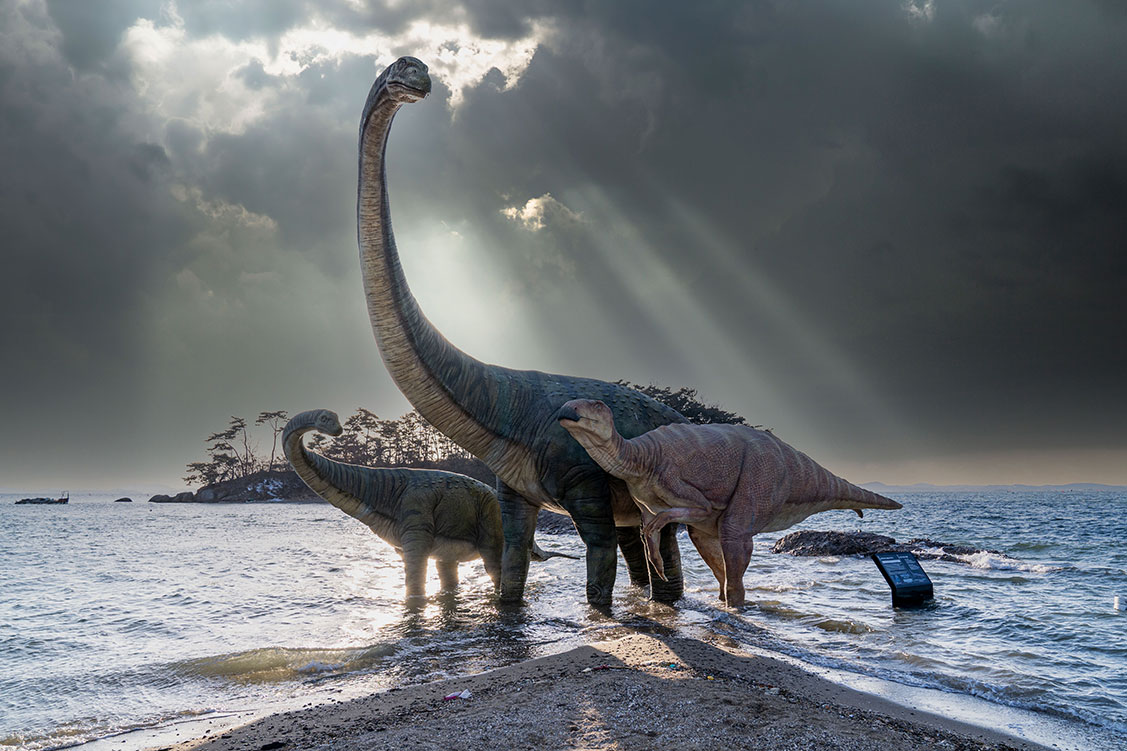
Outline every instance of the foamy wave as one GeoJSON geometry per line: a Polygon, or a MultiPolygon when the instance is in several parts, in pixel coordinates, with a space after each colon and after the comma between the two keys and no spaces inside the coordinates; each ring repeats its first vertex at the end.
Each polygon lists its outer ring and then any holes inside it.
{"type": "Polygon", "coordinates": [[[230,654],[189,660],[175,664],[174,669],[184,674],[249,683],[265,683],[299,679],[314,674],[354,672],[371,666],[381,659],[394,653],[396,649],[391,645],[378,645],[371,647],[340,649],[306,648],[265,648],[230,654]]]}
{"type": "Polygon", "coordinates": [[[987,570],[1018,571],[1036,573],[1049,573],[1063,570],[1063,567],[1044,564],[1037,564],[1025,563],[1005,555],[986,551],[981,551],[969,554],[955,554],[945,551],[941,548],[920,548],[919,553],[931,554],[938,558],[945,555],[965,563],[975,569],[987,570]]]}

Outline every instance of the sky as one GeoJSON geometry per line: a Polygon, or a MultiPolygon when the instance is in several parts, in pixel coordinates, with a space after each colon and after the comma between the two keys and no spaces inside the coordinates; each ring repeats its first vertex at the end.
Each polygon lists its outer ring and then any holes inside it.
{"type": "Polygon", "coordinates": [[[0,489],[46,489],[180,485],[185,463],[203,458],[204,439],[234,416],[323,408],[396,417],[410,408],[382,366],[364,308],[355,227],[357,129],[367,90],[385,65],[408,53],[430,65],[434,92],[398,114],[388,148],[392,217],[406,274],[424,312],[453,343],[479,359],[515,368],[697,388],[702,398],[759,423],[854,483],[1127,483],[1127,6],[1117,0],[851,0],[684,2],[256,0],[195,2],[0,0],[0,411],[9,423],[0,440],[0,489]]]}

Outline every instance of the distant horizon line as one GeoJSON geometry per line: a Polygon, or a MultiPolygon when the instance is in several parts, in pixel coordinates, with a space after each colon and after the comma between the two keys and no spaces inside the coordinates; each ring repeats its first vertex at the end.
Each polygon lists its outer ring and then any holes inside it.
{"type": "MultiPolygon", "coordinates": [[[[1012,489],[1035,490],[1061,490],[1127,491],[1127,484],[1120,484],[1080,481],[1064,483],[948,483],[941,484],[926,482],[904,483],[889,483],[874,480],[855,484],[868,489],[885,489],[893,491],[932,490],[993,490],[1012,489]]],[[[63,493],[94,494],[164,493],[191,490],[188,486],[170,485],[159,483],[140,483],[134,486],[119,486],[103,488],[81,488],[73,491],[59,485],[60,489],[26,489],[0,488],[0,494],[8,495],[29,494],[59,494],[63,493]]]]}

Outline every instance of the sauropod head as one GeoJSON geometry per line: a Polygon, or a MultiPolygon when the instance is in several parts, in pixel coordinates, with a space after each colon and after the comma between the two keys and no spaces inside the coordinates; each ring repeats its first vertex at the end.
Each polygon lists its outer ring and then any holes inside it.
{"type": "Polygon", "coordinates": [[[417,58],[406,56],[400,58],[389,66],[385,73],[385,83],[388,93],[399,102],[415,102],[427,96],[431,90],[431,81],[428,71],[428,67],[417,58]]]}
{"type": "Polygon", "coordinates": [[[317,431],[332,436],[339,436],[344,432],[339,420],[338,414],[330,410],[319,410],[314,421],[314,426],[317,431]]]}

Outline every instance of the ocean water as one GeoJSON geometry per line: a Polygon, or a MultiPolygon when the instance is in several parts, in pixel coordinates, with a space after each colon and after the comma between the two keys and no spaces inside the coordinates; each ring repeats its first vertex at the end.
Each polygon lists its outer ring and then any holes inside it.
{"type": "MultiPolygon", "coordinates": [[[[1012,708],[1031,711],[1061,731],[1062,748],[1121,748],[1127,733],[1127,614],[1113,611],[1113,597],[1127,598],[1127,496],[1112,492],[895,493],[904,510],[869,513],[863,521],[848,511],[819,514],[793,529],[862,529],[906,540],[916,536],[992,550],[955,562],[922,561],[936,587],[936,601],[923,610],[893,610],[886,583],[868,558],[797,558],[768,552],[779,534],[761,535],[746,577],[749,605],[738,612],[718,606],[716,582],[682,532],[688,594],[675,608],[649,602],[621,568],[610,614],[587,608],[583,598],[584,563],[560,558],[533,565],[524,606],[498,609],[480,563],[462,564],[462,589],[409,606],[402,599],[402,566],[394,552],[363,526],[327,504],[114,504],[111,496],[74,494],[66,506],[14,506],[15,495],[0,498],[0,747],[39,749],[66,747],[112,736],[114,749],[146,746],[141,728],[174,729],[193,718],[222,718],[355,696],[392,686],[480,671],[638,630],[699,636],[720,634],[749,649],[768,651],[862,681],[880,679],[888,694],[925,688],[974,703],[980,717],[1012,708]]],[[[581,554],[578,537],[542,535],[542,546],[581,554]]],[[[432,571],[429,592],[439,588],[432,571]]]]}

